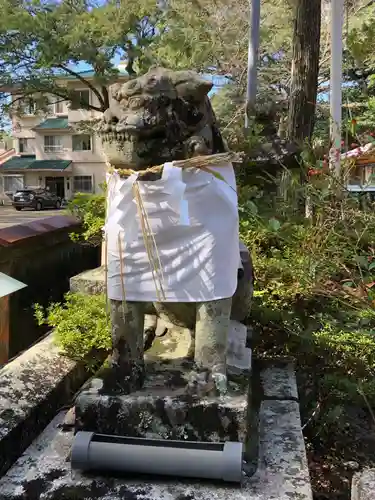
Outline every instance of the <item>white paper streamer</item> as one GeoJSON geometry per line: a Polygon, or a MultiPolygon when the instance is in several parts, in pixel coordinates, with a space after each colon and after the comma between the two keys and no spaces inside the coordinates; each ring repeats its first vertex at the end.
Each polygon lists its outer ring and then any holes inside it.
{"type": "Polygon", "coordinates": [[[190,224],[188,206],[188,202],[184,198],[184,194],[186,189],[186,185],[182,179],[182,168],[175,167],[173,162],[164,164],[164,165],[162,178],[168,180],[164,191],[169,194],[168,202],[171,207],[180,218],[180,225],[189,226],[190,224]]]}
{"type": "Polygon", "coordinates": [[[139,175],[135,173],[123,180],[116,171],[112,174],[114,178],[109,180],[111,187],[108,193],[107,218],[104,230],[108,236],[115,231],[118,235],[119,230],[123,230],[123,239],[124,243],[133,241],[137,236],[138,232],[137,215],[137,207],[133,195],[133,186],[139,175]]]}
{"type": "MultiPolygon", "coordinates": [[[[107,216],[105,225],[103,229],[108,237],[113,236],[113,232],[117,235],[120,230],[123,235],[123,242],[128,243],[135,241],[138,235],[139,225],[136,202],[134,198],[133,187],[138,178],[138,174],[134,173],[126,179],[120,178],[119,173],[115,171],[107,176],[108,191],[107,202],[107,216]]],[[[163,191],[166,195],[165,201],[160,203],[160,207],[166,209],[172,209],[179,218],[180,225],[190,226],[188,203],[183,197],[185,192],[186,186],[182,179],[182,169],[178,167],[174,167],[173,163],[165,163],[161,180],[164,181],[163,191]]]]}

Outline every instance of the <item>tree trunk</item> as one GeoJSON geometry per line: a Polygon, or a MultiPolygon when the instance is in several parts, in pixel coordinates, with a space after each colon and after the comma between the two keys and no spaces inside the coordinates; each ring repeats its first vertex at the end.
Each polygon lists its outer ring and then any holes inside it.
{"type": "Polygon", "coordinates": [[[296,5],[293,39],[293,46],[291,80],[291,89],[288,123],[288,135],[290,140],[301,141],[311,138],[313,132],[315,115],[318,81],[319,64],[321,17],[321,0],[297,0],[296,5]]]}

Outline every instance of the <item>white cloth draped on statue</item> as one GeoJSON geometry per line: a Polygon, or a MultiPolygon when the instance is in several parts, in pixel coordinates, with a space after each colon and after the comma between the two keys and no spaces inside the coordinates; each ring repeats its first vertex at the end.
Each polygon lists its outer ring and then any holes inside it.
{"type": "MultiPolygon", "coordinates": [[[[235,294],[239,262],[238,206],[234,171],[232,165],[208,168],[219,173],[225,180],[218,179],[213,174],[198,169],[174,167],[172,162],[164,165],[162,178],[157,181],[138,181],[139,188],[157,249],[163,274],[162,284],[165,302],[200,302],[227,298],[235,294]]],[[[132,187],[137,178],[136,173],[126,179],[121,179],[116,171],[108,176],[107,218],[105,228],[107,243],[107,272],[108,298],[121,301],[125,297],[129,301],[151,302],[160,300],[155,285],[145,245],[139,216],[133,194],[132,187]]]]}

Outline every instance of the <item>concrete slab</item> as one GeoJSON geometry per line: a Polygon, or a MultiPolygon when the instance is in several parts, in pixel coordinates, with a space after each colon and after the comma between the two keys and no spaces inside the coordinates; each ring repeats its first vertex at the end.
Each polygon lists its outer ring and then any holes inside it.
{"type": "Polygon", "coordinates": [[[0,475],[6,471],[37,436],[61,407],[68,402],[71,397],[88,377],[89,373],[80,365],[65,357],[61,356],[51,334],[0,369],[0,475]]]}
{"type": "Polygon", "coordinates": [[[354,474],[352,481],[351,500],[374,500],[375,496],[375,469],[366,469],[362,471],[354,474]]]}
{"type": "Polygon", "coordinates": [[[259,418],[259,454],[257,471],[251,477],[245,476],[241,487],[237,487],[209,482],[144,477],[118,478],[83,475],[70,469],[70,451],[74,437],[72,431],[63,432],[60,427],[65,415],[61,412],[0,481],[0,500],[38,499],[43,500],[79,499],[96,500],[292,500],[312,500],[312,495],[298,405],[297,401],[266,400],[261,403],[259,418]]]}
{"type": "Polygon", "coordinates": [[[261,379],[264,396],[267,399],[298,400],[298,392],[293,363],[287,363],[273,364],[269,365],[261,371],[261,379]]]}

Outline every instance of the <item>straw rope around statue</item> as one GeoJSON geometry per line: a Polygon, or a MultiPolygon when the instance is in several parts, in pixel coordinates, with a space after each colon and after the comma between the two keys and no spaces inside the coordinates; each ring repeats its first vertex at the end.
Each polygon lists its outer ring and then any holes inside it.
{"type": "MultiPolygon", "coordinates": [[[[143,239],[145,246],[158,299],[161,303],[165,298],[164,289],[163,284],[164,280],[160,257],[155,239],[143,201],[139,186],[138,181],[145,177],[150,173],[163,173],[164,164],[151,167],[139,171],[128,168],[116,168],[108,161],[106,162],[109,173],[117,173],[121,178],[126,178],[134,174],[137,174],[137,179],[134,183],[132,188],[135,201],[140,222],[143,239]]],[[[211,174],[216,178],[226,183],[225,179],[219,172],[209,169],[210,166],[218,167],[226,165],[231,162],[236,163],[242,162],[243,153],[226,152],[224,153],[194,157],[182,160],[173,161],[173,166],[184,169],[187,168],[193,168],[204,171],[211,174]]],[[[124,303],[125,303],[126,288],[124,285],[124,275],[122,261],[122,252],[123,246],[121,240],[121,236],[119,233],[118,238],[118,244],[120,259],[120,278],[122,282],[122,291],[124,303]]],[[[107,204],[106,211],[109,209],[107,204]]],[[[107,269],[107,260],[105,266],[107,269]]]]}
{"type": "MultiPolygon", "coordinates": [[[[174,167],[183,168],[196,168],[210,173],[219,179],[225,182],[225,179],[217,172],[208,168],[211,166],[220,167],[220,165],[227,164],[231,162],[238,163],[242,162],[243,158],[243,153],[228,152],[224,153],[220,153],[211,155],[206,155],[198,156],[182,160],[177,160],[172,162],[174,167]]],[[[141,170],[118,168],[113,167],[110,162],[106,161],[109,172],[117,172],[122,177],[127,177],[133,174],[137,174],[139,180],[151,173],[162,173],[164,166],[164,164],[151,167],[141,170]]]]}

